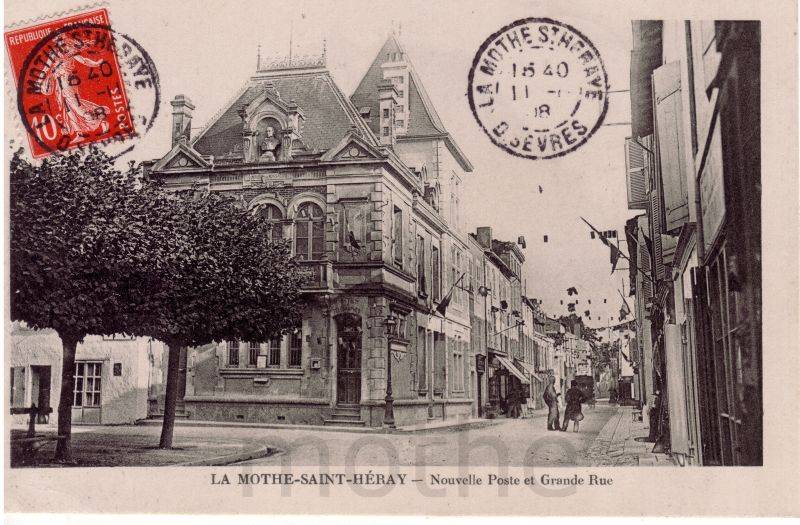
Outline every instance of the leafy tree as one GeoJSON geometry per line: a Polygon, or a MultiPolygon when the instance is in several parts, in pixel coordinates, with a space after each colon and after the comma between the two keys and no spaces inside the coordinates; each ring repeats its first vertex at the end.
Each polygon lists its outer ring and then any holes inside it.
{"type": "Polygon", "coordinates": [[[180,349],[226,339],[264,340],[295,325],[299,316],[299,287],[302,277],[290,255],[287,242],[269,243],[269,224],[238,206],[232,198],[204,192],[169,193],[160,184],[142,179],[133,167],[124,174],[114,168],[111,159],[95,148],[53,155],[38,166],[28,163],[18,151],[11,161],[10,207],[11,317],[36,329],[53,328],[60,336],[63,347],[62,383],[58,414],[58,433],[64,437],[57,446],[56,459],[70,460],[72,455],[70,434],[76,346],[88,335],[122,333],[156,338],[168,344],[169,356],[165,413],[160,446],[171,448],[177,392],[180,349]]]}
{"type": "Polygon", "coordinates": [[[171,448],[178,390],[180,354],[186,347],[233,339],[262,341],[297,326],[300,316],[299,288],[303,277],[290,253],[288,241],[270,242],[270,224],[244,208],[234,199],[218,193],[191,190],[179,193],[163,193],[159,200],[171,203],[172,207],[156,206],[156,210],[166,210],[167,215],[155,221],[157,245],[168,248],[170,256],[162,259],[154,258],[163,264],[146,267],[146,272],[129,283],[134,296],[143,298],[136,307],[138,324],[133,331],[164,341],[169,349],[165,405],[160,448],[171,448]]]}
{"type": "Polygon", "coordinates": [[[23,321],[34,329],[54,329],[62,341],[62,377],[58,417],[58,434],[63,437],[56,447],[56,460],[71,461],[71,409],[73,399],[76,346],[89,334],[108,334],[126,332],[130,310],[122,293],[131,266],[138,264],[135,256],[148,235],[140,227],[136,210],[142,211],[140,189],[132,171],[123,173],[115,169],[110,159],[97,148],[53,155],[37,166],[24,159],[21,150],[16,152],[10,163],[10,313],[13,321],[23,321]]]}

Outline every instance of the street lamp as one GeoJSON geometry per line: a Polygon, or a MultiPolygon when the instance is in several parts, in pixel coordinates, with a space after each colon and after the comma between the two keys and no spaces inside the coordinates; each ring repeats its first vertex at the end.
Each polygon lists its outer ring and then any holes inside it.
{"type": "Polygon", "coordinates": [[[395,423],[393,411],[392,382],[392,367],[391,344],[394,329],[397,324],[397,318],[390,314],[385,319],[384,324],[387,337],[387,377],[385,403],[385,410],[383,424],[389,428],[395,428],[395,423]]]}

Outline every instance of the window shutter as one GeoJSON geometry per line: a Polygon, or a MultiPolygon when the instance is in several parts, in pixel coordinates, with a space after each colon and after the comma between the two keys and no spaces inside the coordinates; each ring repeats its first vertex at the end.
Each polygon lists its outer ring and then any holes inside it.
{"type": "Polygon", "coordinates": [[[680,76],[680,62],[676,61],[661,66],[653,72],[653,82],[656,129],[663,193],[664,213],[666,220],[664,233],[679,229],[689,218],[686,168],[684,160],[684,149],[680,76]]]}
{"type": "MultiPolygon", "coordinates": [[[[650,274],[651,268],[651,256],[648,250],[647,244],[644,238],[645,230],[640,230],[637,235],[638,254],[637,259],[639,269],[646,275],[650,274]]],[[[643,293],[643,297],[647,299],[652,296],[653,291],[652,289],[651,282],[647,279],[641,276],[641,281],[643,293]]]]}
{"type": "Polygon", "coordinates": [[[626,179],[628,203],[628,209],[647,209],[646,179],[647,175],[646,168],[649,153],[639,144],[635,138],[628,137],[625,142],[626,179]]]}
{"type": "Polygon", "coordinates": [[[651,239],[653,247],[653,256],[655,267],[654,273],[657,280],[661,280],[665,274],[665,270],[663,262],[661,235],[663,229],[661,220],[660,218],[662,214],[661,207],[661,202],[657,191],[650,192],[651,208],[650,214],[652,227],[651,234],[651,239]]]}

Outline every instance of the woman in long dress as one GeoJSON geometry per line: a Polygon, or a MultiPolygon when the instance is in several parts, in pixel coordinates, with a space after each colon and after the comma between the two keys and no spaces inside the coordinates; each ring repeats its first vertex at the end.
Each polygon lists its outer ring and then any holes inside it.
{"type": "Polygon", "coordinates": [[[579,422],[583,420],[584,417],[581,409],[581,405],[586,399],[586,397],[577,385],[577,381],[573,380],[570,387],[565,396],[566,406],[563,423],[561,430],[566,432],[570,419],[574,422],[573,432],[578,432],[579,428],[579,422]]]}
{"type": "Polygon", "coordinates": [[[82,98],[78,89],[81,77],[75,74],[79,63],[89,67],[100,67],[103,62],[90,59],[81,55],[79,47],[74,39],[67,37],[62,48],[63,53],[46,72],[43,84],[42,92],[46,95],[55,94],[58,109],[58,113],[55,118],[60,125],[64,136],[71,137],[69,145],[82,141],[86,135],[100,128],[103,134],[109,130],[107,119],[109,112],[109,108],[82,98]]]}

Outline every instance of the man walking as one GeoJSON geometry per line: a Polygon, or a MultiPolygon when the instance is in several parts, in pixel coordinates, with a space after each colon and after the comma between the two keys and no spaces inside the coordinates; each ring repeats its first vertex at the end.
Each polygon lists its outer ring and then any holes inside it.
{"type": "Polygon", "coordinates": [[[560,430],[559,420],[558,395],[554,387],[555,381],[555,377],[551,375],[548,378],[548,384],[543,395],[544,401],[548,408],[547,430],[560,430]]]}

